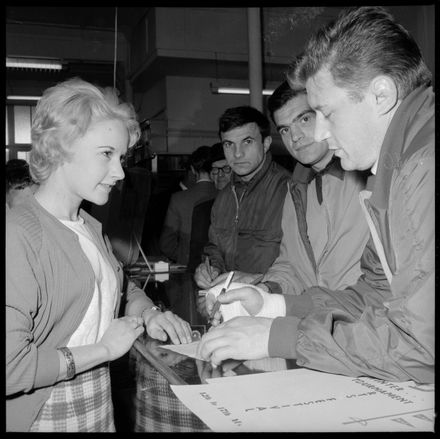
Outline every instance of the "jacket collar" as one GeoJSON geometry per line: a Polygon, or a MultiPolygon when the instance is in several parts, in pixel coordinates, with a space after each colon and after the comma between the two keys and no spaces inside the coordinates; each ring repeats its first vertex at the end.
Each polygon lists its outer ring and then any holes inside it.
{"type": "Polygon", "coordinates": [[[265,160],[261,169],[247,182],[243,181],[241,177],[234,173],[232,173],[231,180],[231,186],[247,186],[249,189],[257,185],[258,183],[264,176],[267,172],[272,162],[272,157],[270,152],[268,151],[265,156],[265,160]]]}
{"type": "MultiPolygon", "coordinates": [[[[431,87],[421,86],[409,94],[401,103],[393,117],[386,133],[379,156],[377,171],[376,175],[370,176],[366,187],[373,192],[371,197],[370,202],[380,208],[386,209],[389,199],[389,188],[394,169],[401,166],[402,156],[416,133],[433,115],[432,107],[434,106],[434,95],[431,87]]],[[[425,145],[421,143],[415,147],[421,147],[425,145]]]]}
{"type": "Polygon", "coordinates": [[[295,166],[291,180],[292,183],[296,183],[309,184],[317,174],[323,174],[327,173],[336,177],[343,181],[345,173],[341,166],[339,158],[334,156],[323,170],[317,173],[312,167],[303,165],[302,163],[298,162],[295,166]]]}

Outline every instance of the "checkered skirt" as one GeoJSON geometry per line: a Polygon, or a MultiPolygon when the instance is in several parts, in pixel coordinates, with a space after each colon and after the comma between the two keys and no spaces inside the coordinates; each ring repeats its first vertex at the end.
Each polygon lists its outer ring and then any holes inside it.
{"type": "Polygon", "coordinates": [[[135,401],[135,413],[134,432],[212,432],[209,428],[178,399],[172,390],[168,381],[133,348],[130,352],[130,368],[135,374],[137,383],[135,401]]]}
{"type": "Polygon", "coordinates": [[[31,428],[30,432],[115,432],[109,369],[107,363],[76,375],[72,380],[59,382],[54,387],[49,398],[43,406],[31,428]]]}

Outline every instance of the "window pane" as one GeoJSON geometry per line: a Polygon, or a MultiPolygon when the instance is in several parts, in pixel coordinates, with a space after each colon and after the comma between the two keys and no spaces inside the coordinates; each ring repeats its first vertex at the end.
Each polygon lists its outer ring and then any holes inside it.
{"type": "Polygon", "coordinates": [[[31,112],[29,106],[14,106],[15,131],[15,144],[31,144],[31,112]]]}
{"type": "Polygon", "coordinates": [[[20,159],[26,160],[29,164],[29,157],[30,151],[17,151],[17,158],[20,159]]]}

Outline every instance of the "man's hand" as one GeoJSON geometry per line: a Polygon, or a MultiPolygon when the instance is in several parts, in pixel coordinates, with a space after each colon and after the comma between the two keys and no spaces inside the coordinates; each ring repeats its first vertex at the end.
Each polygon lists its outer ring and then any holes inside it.
{"type": "MultiPolygon", "coordinates": [[[[218,301],[222,304],[230,304],[237,301],[240,301],[241,305],[248,314],[252,316],[258,314],[264,303],[264,301],[259,291],[255,288],[251,286],[240,287],[242,288],[231,289],[220,296],[218,296],[218,301]]],[[[206,309],[209,316],[217,299],[213,293],[208,292],[206,296],[206,309]]],[[[212,326],[216,326],[221,323],[222,315],[220,309],[213,317],[211,322],[212,326]]],[[[232,284],[232,288],[234,288],[234,284],[232,284]]]]}
{"type": "Polygon", "coordinates": [[[158,340],[165,341],[168,335],[173,344],[189,343],[192,342],[192,331],[189,323],[185,321],[175,314],[170,311],[161,312],[157,310],[148,310],[143,312],[142,317],[144,320],[148,335],[158,340]]]}
{"type": "Polygon", "coordinates": [[[197,309],[201,316],[206,319],[207,322],[209,319],[209,315],[207,310],[206,301],[206,296],[204,295],[202,296],[198,296],[197,299],[197,309]]]}
{"type": "Polygon", "coordinates": [[[204,384],[208,383],[207,379],[220,377],[222,376],[222,372],[220,368],[214,368],[211,363],[206,362],[198,359],[195,360],[198,373],[202,384],[204,384]]]}
{"type": "Polygon", "coordinates": [[[212,266],[208,267],[206,263],[202,263],[195,269],[194,279],[196,283],[200,288],[204,289],[208,289],[212,287],[215,283],[213,285],[213,281],[218,277],[220,273],[218,269],[212,266]]]}
{"type": "Polygon", "coordinates": [[[237,317],[210,329],[202,338],[197,349],[197,355],[204,360],[209,361],[215,366],[227,359],[245,360],[252,359],[259,359],[268,357],[268,345],[270,329],[273,319],[256,317],[237,317]]]}

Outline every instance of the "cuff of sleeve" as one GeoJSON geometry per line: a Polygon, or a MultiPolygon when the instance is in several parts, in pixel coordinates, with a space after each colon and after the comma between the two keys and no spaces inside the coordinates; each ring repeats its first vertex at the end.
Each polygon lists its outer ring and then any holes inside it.
{"type": "Polygon", "coordinates": [[[292,358],[296,358],[296,349],[298,325],[301,319],[294,317],[278,317],[273,320],[269,335],[269,344],[268,349],[269,357],[292,358]]]}
{"type": "Polygon", "coordinates": [[[285,299],[286,307],[286,316],[293,316],[301,318],[305,317],[313,308],[313,302],[309,294],[302,294],[298,296],[292,295],[282,295],[285,299]]]}
{"type": "Polygon", "coordinates": [[[270,295],[263,293],[262,296],[264,300],[264,303],[262,308],[256,317],[263,317],[274,318],[286,315],[286,308],[285,299],[283,295],[276,294],[270,295]]]}
{"type": "Polygon", "coordinates": [[[282,290],[280,286],[277,282],[271,281],[264,281],[263,283],[266,285],[269,290],[270,293],[273,294],[282,294],[282,290]]]}
{"type": "Polygon", "coordinates": [[[55,349],[48,350],[39,352],[38,358],[38,362],[35,379],[35,383],[37,387],[43,387],[53,385],[56,381],[58,377],[60,364],[58,353],[59,352],[55,349]]]}

